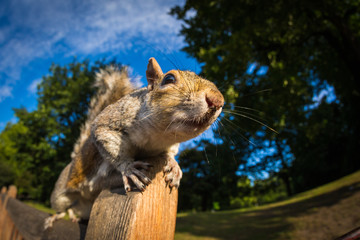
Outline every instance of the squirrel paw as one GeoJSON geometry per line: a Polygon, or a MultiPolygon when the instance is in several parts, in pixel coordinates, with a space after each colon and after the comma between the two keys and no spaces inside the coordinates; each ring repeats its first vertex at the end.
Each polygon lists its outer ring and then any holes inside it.
{"type": "Polygon", "coordinates": [[[132,179],[131,180],[140,191],[144,191],[147,185],[149,185],[151,182],[150,178],[149,178],[141,171],[138,169],[143,169],[148,170],[152,165],[148,163],[147,163],[139,161],[132,162],[128,161],[125,163],[121,164],[118,168],[122,175],[125,191],[127,192],[131,191],[131,188],[129,183],[129,179],[132,179]]]}
{"type": "Polygon", "coordinates": [[[69,216],[70,220],[74,223],[76,223],[80,221],[80,218],[77,217],[74,212],[73,209],[69,208],[68,211],[69,216]]]}
{"type": "Polygon", "coordinates": [[[60,212],[62,213],[58,213],[51,215],[53,216],[47,217],[44,221],[44,230],[45,230],[52,227],[55,221],[57,221],[57,220],[65,217],[66,213],[67,212],[60,212]]]}
{"type": "Polygon", "coordinates": [[[165,180],[168,185],[169,183],[170,188],[174,187],[178,188],[180,184],[180,181],[182,177],[182,171],[179,165],[174,158],[169,156],[168,159],[168,161],[166,165],[163,169],[165,176],[166,174],[165,180]]]}

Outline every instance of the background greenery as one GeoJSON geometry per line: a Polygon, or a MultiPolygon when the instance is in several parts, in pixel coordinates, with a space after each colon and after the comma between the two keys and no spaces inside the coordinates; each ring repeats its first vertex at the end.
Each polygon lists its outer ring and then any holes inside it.
{"type": "MultiPolygon", "coordinates": [[[[181,7],[175,6],[170,13],[184,23],[181,33],[185,38],[187,45],[183,50],[195,58],[202,65],[201,74],[218,85],[226,99],[226,105],[220,120],[214,127],[214,141],[199,141],[194,148],[185,149],[178,157],[184,172],[179,199],[179,210],[218,210],[254,206],[286,198],[294,194],[323,184],[360,169],[357,151],[360,146],[359,134],[360,94],[360,46],[359,42],[360,26],[360,2],[355,0],[337,1],[308,1],[258,0],[218,1],[192,0],[181,7]]],[[[38,88],[38,105],[36,110],[29,112],[24,108],[14,109],[18,121],[7,125],[0,135],[0,185],[16,184],[22,198],[47,202],[57,177],[62,169],[69,161],[73,145],[79,134],[80,125],[84,122],[89,101],[95,90],[92,86],[95,72],[111,62],[103,60],[92,64],[86,61],[79,63],[76,59],[68,66],[51,65],[49,74],[43,78],[38,88]]]]}

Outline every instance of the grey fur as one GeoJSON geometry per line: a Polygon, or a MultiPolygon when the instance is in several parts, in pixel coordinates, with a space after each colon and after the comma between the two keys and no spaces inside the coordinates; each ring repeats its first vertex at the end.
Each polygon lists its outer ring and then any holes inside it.
{"type": "Polygon", "coordinates": [[[169,187],[179,187],[182,172],[174,157],[178,151],[179,143],[193,138],[209,128],[221,112],[224,101],[223,97],[214,84],[190,72],[174,70],[164,74],[155,59],[151,58],[148,65],[147,78],[149,84],[147,88],[142,88],[134,91],[126,74],[111,69],[100,73],[97,82],[99,89],[99,94],[92,100],[87,122],[82,129],[81,136],[75,145],[72,155],[72,161],[61,173],[51,197],[52,207],[58,212],[64,212],[70,208],[81,218],[89,218],[92,203],[102,189],[122,186],[129,192],[134,186],[143,191],[151,181],[140,169],[148,169],[149,164],[134,159],[148,158],[162,154],[167,158],[168,162],[164,169],[166,176],[165,181],[169,182],[169,187]],[[165,75],[172,75],[177,80],[169,84],[162,82],[165,75]]]}

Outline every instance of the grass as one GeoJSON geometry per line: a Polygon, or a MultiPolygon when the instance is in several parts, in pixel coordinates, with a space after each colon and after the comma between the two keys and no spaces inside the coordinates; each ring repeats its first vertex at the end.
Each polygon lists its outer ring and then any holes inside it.
{"type": "Polygon", "coordinates": [[[24,201],[24,203],[32,207],[44,212],[51,214],[55,214],[55,210],[51,209],[52,208],[47,207],[44,205],[43,204],[29,201],[24,201]]]}
{"type": "Polygon", "coordinates": [[[286,239],[333,239],[340,236],[353,229],[360,226],[360,171],[333,182],[297,195],[287,200],[255,208],[212,213],[208,212],[204,213],[186,213],[178,214],[175,239],[261,239],[275,239],[279,240],[286,239]]]}
{"type": "MultiPolygon", "coordinates": [[[[197,213],[179,213],[177,219],[175,239],[182,240],[200,239],[205,240],[210,239],[214,240],[227,239],[249,239],[253,240],[262,239],[286,240],[319,239],[333,239],[342,235],[355,228],[360,226],[360,171],[359,171],[333,182],[299,194],[287,200],[254,208],[240,209],[229,211],[197,213]]],[[[26,202],[26,204],[48,213],[53,214],[53,210],[36,203],[26,202]]]]}
{"type": "MultiPolygon", "coordinates": [[[[52,215],[56,213],[56,211],[48,207],[43,204],[35,202],[29,201],[24,201],[24,203],[34,208],[44,212],[48,213],[52,215]]],[[[70,220],[69,216],[68,215],[67,213],[66,216],[63,218],[66,220],[70,220]]]]}

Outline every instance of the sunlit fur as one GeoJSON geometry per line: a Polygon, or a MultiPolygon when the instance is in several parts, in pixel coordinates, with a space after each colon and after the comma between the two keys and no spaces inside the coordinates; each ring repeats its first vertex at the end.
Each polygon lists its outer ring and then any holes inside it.
{"type": "Polygon", "coordinates": [[[193,72],[176,70],[172,70],[162,76],[163,77],[169,74],[173,74],[176,79],[176,83],[161,86],[162,78],[159,79],[154,86],[154,91],[149,93],[149,106],[151,114],[153,114],[152,121],[160,129],[165,129],[164,131],[171,134],[175,141],[181,142],[196,137],[211,126],[221,112],[221,108],[216,109],[213,113],[209,108],[206,99],[206,95],[218,98],[223,102],[223,97],[219,91],[213,83],[200,77],[193,72]]]}
{"type": "Polygon", "coordinates": [[[176,178],[171,183],[175,188],[179,186],[182,173],[174,158],[178,150],[179,143],[197,136],[210,127],[219,115],[224,103],[224,98],[214,84],[198,76],[192,72],[176,70],[172,70],[164,74],[155,59],[150,59],[147,72],[148,87],[140,89],[134,91],[125,72],[118,72],[113,69],[109,69],[100,73],[97,82],[100,89],[96,97],[92,99],[87,121],[82,129],[80,138],[75,145],[72,155],[72,161],[59,177],[51,198],[52,207],[58,212],[63,212],[70,208],[82,218],[88,218],[92,203],[102,189],[122,185],[125,181],[121,176],[120,172],[125,169],[127,164],[132,162],[140,157],[149,157],[164,154],[173,167],[172,172],[176,167],[176,178]],[[162,85],[163,78],[168,74],[174,74],[176,82],[162,85]],[[76,202],[81,204],[76,206],[76,202]]]}
{"type": "Polygon", "coordinates": [[[64,212],[77,201],[77,206],[73,208],[78,216],[87,218],[89,216],[92,202],[97,195],[85,190],[81,190],[89,181],[88,176],[96,174],[96,166],[100,164],[95,156],[98,154],[94,145],[90,139],[90,124],[101,111],[108,105],[113,103],[125,95],[133,91],[133,85],[132,87],[126,68],[120,71],[114,67],[110,66],[96,74],[96,79],[94,86],[98,88],[97,94],[91,100],[87,118],[87,121],[82,128],[79,138],[74,146],[74,149],[71,155],[72,161],[62,172],[59,177],[51,196],[51,207],[59,213],[64,212]]]}

